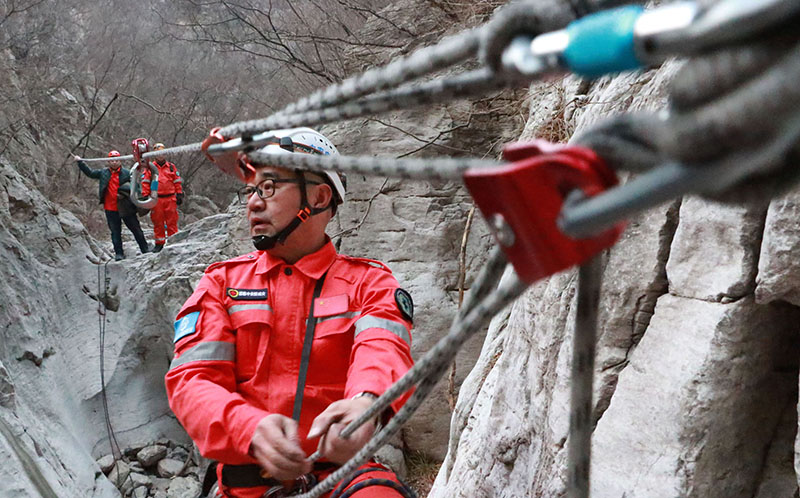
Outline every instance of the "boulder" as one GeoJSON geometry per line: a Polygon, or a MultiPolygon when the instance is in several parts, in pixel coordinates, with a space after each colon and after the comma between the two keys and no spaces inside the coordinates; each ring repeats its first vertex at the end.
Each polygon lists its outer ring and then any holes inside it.
{"type": "Polygon", "coordinates": [[[800,307],[800,256],[800,226],[797,222],[800,217],[800,188],[796,188],[781,197],[772,201],[767,212],[758,266],[757,285],[755,293],[758,302],[766,303],[782,299],[800,307]]]}
{"type": "Polygon", "coordinates": [[[152,446],[147,446],[139,451],[136,455],[136,459],[143,467],[147,468],[157,464],[159,460],[164,459],[167,455],[167,447],[160,445],[150,445],[152,446]]]}
{"type": "Polygon", "coordinates": [[[109,454],[104,456],[97,460],[97,463],[101,470],[105,475],[109,475],[109,474],[114,467],[115,463],[114,456],[109,454]]]}
{"type": "Polygon", "coordinates": [[[147,487],[141,486],[133,489],[131,493],[131,498],[146,498],[149,496],[149,492],[147,487]]]}
{"type": "Polygon", "coordinates": [[[109,480],[119,489],[122,489],[122,487],[128,479],[130,474],[130,470],[129,466],[126,462],[122,460],[118,460],[111,471],[108,476],[109,480]]]}
{"type": "Polygon", "coordinates": [[[170,478],[178,475],[181,471],[185,463],[180,461],[166,458],[167,459],[160,460],[157,465],[157,473],[160,477],[165,478],[170,478]]]}
{"type": "Polygon", "coordinates": [[[167,498],[198,498],[201,492],[202,488],[200,483],[194,479],[183,477],[175,477],[171,482],[167,492],[167,498]]]}
{"type": "Polygon", "coordinates": [[[667,265],[670,292],[675,295],[713,301],[729,301],[738,299],[754,291],[764,224],[768,203],[741,205],[726,204],[689,197],[683,200],[680,210],[680,218],[667,265]]]}
{"type": "Polygon", "coordinates": [[[189,452],[184,448],[180,446],[176,446],[176,447],[169,451],[167,457],[175,460],[186,461],[189,456],[189,452]]]}
{"type": "Polygon", "coordinates": [[[149,489],[153,486],[153,482],[151,477],[140,473],[132,472],[130,475],[130,479],[134,488],[141,487],[145,487],[149,489]]]}

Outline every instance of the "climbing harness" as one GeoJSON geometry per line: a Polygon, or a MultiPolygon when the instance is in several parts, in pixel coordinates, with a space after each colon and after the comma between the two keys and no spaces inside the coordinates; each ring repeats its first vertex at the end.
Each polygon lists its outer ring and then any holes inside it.
{"type": "MultiPolygon", "coordinates": [[[[336,171],[422,180],[463,180],[498,241],[446,335],[341,434],[344,438],[387,408],[394,399],[415,387],[410,399],[354,457],[301,497],[318,498],[365,463],[411,416],[444,373],[461,345],[536,280],[579,264],[578,307],[573,353],[568,478],[569,496],[588,497],[590,440],[593,422],[592,383],[600,272],[599,253],[614,244],[621,232],[623,219],[671,199],[692,193],[727,200],[740,200],[737,196],[768,198],[797,182],[800,171],[795,166],[800,156],[800,36],[796,27],[800,16],[798,0],[722,0],[718,2],[677,2],[646,10],[636,4],[593,13],[595,5],[619,5],[618,1],[577,0],[566,5],[522,0],[498,10],[488,23],[317,92],[265,118],[216,127],[205,142],[157,151],[163,156],[202,150],[225,172],[242,179],[241,157],[250,165],[262,164],[322,172],[336,171]],[[315,125],[521,86],[553,74],[569,72],[589,78],[660,64],[672,56],[688,58],[671,83],[668,111],[614,116],[573,137],[571,146],[548,147],[539,141],[509,146],[502,153],[507,164],[471,159],[401,159],[266,153],[255,149],[271,140],[273,129],[315,125]],[[419,79],[474,57],[479,58],[479,68],[440,78],[419,79]],[[639,173],[633,180],[617,186],[616,169],[639,173]]],[[[138,161],[154,154],[139,151],[138,161]]]]}
{"type": "Polygon", "coordinates": [[[351,483],[358,477],[364,474],[375,472],[391,472],[390,470],[379,467],[363,468],[355,472],[348,478],[342,481],[331,493],[330,498],[349,498],[355,493],[365,488],[373,486],[379,486],[391,488],[398,492],[404,498],[417,498],[416,494],[404,483],[384,478],[369,478],[362,481],[351,486],[351,483]]]}

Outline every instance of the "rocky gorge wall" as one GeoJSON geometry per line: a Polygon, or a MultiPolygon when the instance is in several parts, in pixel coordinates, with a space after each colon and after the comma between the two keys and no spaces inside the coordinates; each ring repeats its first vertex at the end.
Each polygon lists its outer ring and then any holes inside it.
{"type": "MultiPolygon", "coordinates": [[[[795,434],[797,418],[800,229],[797,224],[800,189],[777,200],[749,206],[724,205],[697,198],[681,199],[633,218],[619,243],[605,255],[596,379],[593,497],[720,496],[790,497],[797,493],[795,434]]],[[[0,421],[13,435],[0,437],[0,496],[40,497],[25,460],[33,463],[59,496],[118,497],[94,459],[109,452],[100,381],[98,297],[116,310],[106,312],[103,357],[110,417],[121,447],[167,439],[189,444],[166,404],[162,380],[172,355],[172,319],[209,263],[250,251],[239,207],[213,214],[209,206],[193,211],[162,253],[136,257],[135,245],[126,237],[127,261],[97,266],[110,257],[110,245],[102,223],[95,238],[72,212],[39,192],[55,180],[29,168],[22,151],[13,157],[0,155],[0,408],[0,421]],[[106,296],[97,296],[106,276],[110,289],[106,296]]],[[[571,334],[574,321],[575,272],[566,272],[538,283],[494,321],[487,334],[471,341],[457,359],[456,387],[466,376],[451,418],[446,384],[441,385],[396,442],[394,463],[403,466],[398,449],[446,458],[431,497],[548,496],[564,495],[571,334]]],[[[543,136],[560,142],[606,115],[637,109],[655,109],[665,106],[664,87],[676,68],[670,64],[661,70],[586,83],[569,78],[533,86],[528,94],[501,94],[479,101],[436,106],[325,127],[343,153],[398,156],[420,148],[433,154],[498,154],[500,144],[522,137],[543,136]]],[[[382,178],[350,177],[348,201],[329,230],[341,252],[385,260],[417,302],[413,353],[418,357],[443,334],[458,306],[461,242],[472,203],[460,185],[407,182],[382,178]]],[[[466,289],[484,260],[492,240],[476,214],[465,253],[466,289]]],[[[20,150],[46,150],[55,157],[59,140],[28,131],[22,134],[20,150]]],[[[53,99],[67,122],[84,103],[79,92],[55,92],[53,99]]],[[[406,24],[429,32],[438,20],[420,9],[410,9],[406,24]]],[[[47,161],[44,153],[33,153],[34,161],[47,161]]]]}
{"type": "MultiPolygon", "coordinates": [[[[592,443],[592,497],[797,497],[797,405],[800,329],[797,204],[800,190],[796,189],[781,198],[750,205],[729,205],[689,196],[632,218],[619,243],[605,254],[595,377],[595,427],[592,443]]],[[[477,364],[463,385],[452,421],[449,450],[430,497],[548,497],[565,495],[571,343],[575,317],[576,271],[567,271],[533,285],[505,314],[494,319],[477,364]]],[[[640,109],[659,109],[665,105],[665,87],[676,67],[670,63],[657,71],[602,80],[587,86],[569,78],[554,84],[531,86],[531,115],[522,137],[540,136],[553,128],[554,109],[560,109],[561,126],[571,134],[612,113],[640,109]]]]}
{"type": "MultiPolygon", "coordinates": [[[[58,496],[116,497],[118,493],[95,460],[110,453],[100,376],[102,356],[110,421],[121,449],[136,448],[165,439],[184,445],[190,443],[167,406],[162,380],[172,356],[172,320],[209,263],[251,251],[241,208],[233,205],[215,215],[201,196],[189,196],[182,210],[181,230],[160,254],[139,255],[127,231],[123,229],[127,260],[105,264],[111,256],[107,230],[98,219],[93,183],[83,180],[92,196],[74,196],[62,204],[41,192],[59,180],[28,168],[27,152],[44,146],[56,156],[57,142],[74,142],[78,137],[50,134],[39,141],[24,130],[19,144],[0,157],[0,240],[2,244],[0,299],[0,420],[8,425],[10,437],[0,437],[0,457],[9,463],[0,470],[0,496],[35,497],[42,493],[30,477],[33,466],[58,496]],[[98,313],[97,298],[109,305],[104,317],[98,313]],[[105,327],[103,348],[98,336],[105,327]]],[[[464,260],[465,288],[484,259],[491,239],[478,217],[470,228],[466,251],[462,256],[462,241],[471,200],[457,183],[412,183],[383,178],[349,177],[347,200],[329,231],[341,252],[384,260],[416,300],[414,354],[417,358],[445,332],[458,307],[461,256],[464,260]]],[[[402,155],[418,149],[434,154],[469,153],[473,150],[497,152],[499,144],[515,139],[524,123],[518,96],[510,92],[474,102],[459,102],[346,123],[324,129],[346,154],[402,155]]],[[[405,464],[401,450],[423,454],[432,459],[445,457],[450,415],[447,383],[443,384],[385,454],[402,473],[405,464]]],[[[56,92],[52,104],[66,121],[73,118],[87,103],[79,90],[56,92]]],[[[456,389],[481,350],[479,338],[460,353],[455,380],[456,389]]],[[[406,22],[420,29],[436,20],[416,9],[406,22]]],[[[71,162],[58,174],[74,180],[71,162]]]]}

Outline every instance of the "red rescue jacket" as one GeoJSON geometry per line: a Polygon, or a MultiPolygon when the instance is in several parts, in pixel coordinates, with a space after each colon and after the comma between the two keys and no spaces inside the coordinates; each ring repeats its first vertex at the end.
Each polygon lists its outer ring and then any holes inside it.
{"type": "MultiPolygon", "coordinates": [[[[182,180],[176,166],[172,163],[166,160],[163,164],[159,164],[156,160],[152,163],[157,167],[159,172],[158,177],[158,196],[167,196],[173,194],[182,193],[182,180]]],[[[151,191],[150,182],[151,184],[151,172],[149,168],[145,168],[142,173],[141,181],[142,185],[142,195],[146,197],[150,195],[151,191]]]]}
{"type": "MultiPolygon", "coordinates": [[[[410,351],[412,325],[400,310],[396,294],[399,285],[387,267],[375,261],[338,255],[330,241],[322,248],[291,266],[261,250],[210,266],[177,316],[175,355],[165,379],[170,406],[204,456],[229,464],[257,463],[247,452],[256,426],[261,419],[271,413],[279,413],[291,418],[307,318],[316,281],[327,271],[320,296],[315,303],[313,318],[317,320],[299,426],[302,448],[310,455],[316,448],[317,440],[305,440],[311,423],[330,403],[367,391],[380,395],[414,365],[410,351]]],[[[410,393],[391,405],[396,412],[410,393]]]]}

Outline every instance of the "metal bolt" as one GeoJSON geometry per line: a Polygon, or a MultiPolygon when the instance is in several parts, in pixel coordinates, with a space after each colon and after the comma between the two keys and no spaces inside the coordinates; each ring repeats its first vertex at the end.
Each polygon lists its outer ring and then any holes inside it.
{"type": "Polygon", "coordinates": [[[513,230],[501,214],[497,213],[489,217],[489,227],[499,244],[503,247],[511,247],[515,242],[516,237],[513,230]]]}

